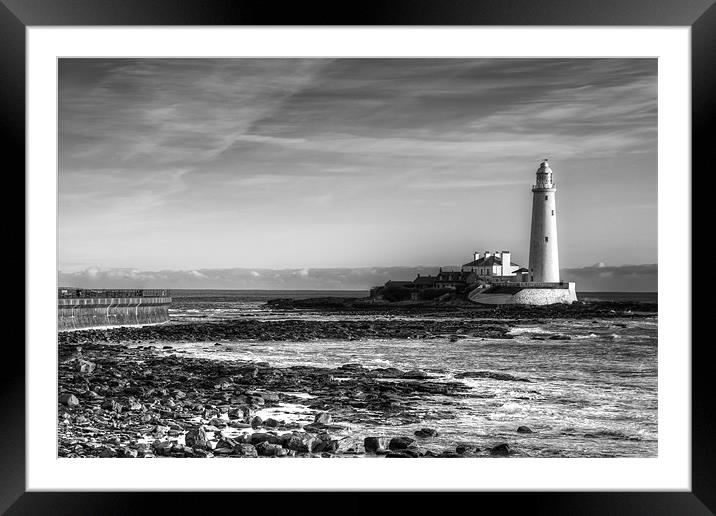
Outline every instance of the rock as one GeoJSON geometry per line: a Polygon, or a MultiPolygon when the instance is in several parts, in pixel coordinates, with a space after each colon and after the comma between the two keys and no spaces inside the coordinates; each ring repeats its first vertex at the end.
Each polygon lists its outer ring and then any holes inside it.
{"type": "Polygon", "coordinates": [[[433,429],[427,428],[422,428],[422,429],[415,431],[414,434],[418,437],[424,438],[431,437],[435,437],[439,435],[437,431],[433,429]]]}
{"type": "Polygon", "coordinates": [[[224,437],[218,441],[215,448],[218,450],[219,449],[227,449],[232,450],[237,446],[240,444],[235,440],[230,438],[224,437]]]}
{"type": "Polygon", "coordinates": [[[166,440],[168,441],[155,441],[152,446],[153,452],[157,455],[164,455],[168,454],[171,450],[173,446],[173,442],[166,440]]]}
{"type": "Polygon", "coordinates": [[[206,432],[202,426],[197,428],[193,428],[188,431],[185,436],[185,441],[186,445],[195,448],[207,448],[209,445],[208,437],[206,432]]]}
{"type": "Polygon", "coordinates": [[[320,433],[325,431],[325,427],[327,426],[322,423],[312,423],[303,426],[303,430],[307,432],[316,433],[320,433]]]}
{"type": "Polygon", "coordinates": [[[237,419],[241,420],[245,422],[249,422],[251,417],[251,410],[247,405],[244,405],[228,410],[228,417],[231,419],[237,419]]]}
{"type": "Polygon", "coordinates": [[[58,401],[59,403],[69,407],[75,407],[81,405],[78,399],[75,395],[67,393],[59,394],[58,401]]]}
{"type": "Polygon", "coordinates": [[[118,450],[116,456],[119,458],[137,458],[139,453],[136,449],[123,448],[123,449],[118,450]]]}
{"type": "Polygon", "coordinates": [[[262,426],[263,420],[258,416],[256,416],[251,419],[250,423],[252,428],[256,429],[262,426]]]}
{"type": "Polygon", "coordinates": [[[381,450],[385,450],[388,446],[388,438],[384,437],[366,437],[364,440],[364,446],[366,453],[375,453],[381,450]]]}
{"type": "Polygon", "coordinates": [[[81,359],[77,359],[75,363],[75,370],[81,373],[90,374],[94,372],[96,368],[96,364],[92,362],[85,360],[81,359]]]}
{"type": "Polygon", "coordinates": [[[393,451],[389,451],[385,456],[388,458],[413,458],[408,454],[404,452],[393,451]]]}
{"type": "Polygon", "coordinates": [[[461,455],[479,452],[480,450],[479,448],[473,445],[463,444],[461,444],[456,446],[455,451],[457,454],[461,455]]]}
{"type": "Polygon", "coordinates": [[[281,425],[279,421],[272,418],[267,419],[263,421],[263,426],[269,428],[275,428],[281,425]]]}
{"type": "Polygon", "coordinates": [[[549,337],[548,340],[571,340],[571,337],[566,335],[553,335],[549,337]]]}
{"type": "Polygon", "coordinates": [[[135,400],[130,400],[129,402],[128,409],[131,411],[140,411],[144,409],[144,407],[142,404],[135,400]]]}
{"type": "Polygon", "coordinates": [[[314,423],[324,424],[325,425],[331,424],[332,420],[330,413],[326,412],[321,412],[317,414],[316,415],[314,419],[314,423]]]}
{"type": "Polygon", "coordinates": [[[278,403],[280,398],[278,394],[273,392],[264,392],[260,394],[265,402],[274,403],[278,403]]]}
{"type": "Polygon", "coordinates": [[[406,372],[401,375],[401,378],[408,379],[424,379],[429,378],[429,376],[426,372],[419,370],[413,370],[406,372]]]}
{"type": "Polygon", "coordinates": [[[251,442],[255,446],[263,442],[267,442],[271,444],[280,444],[281,438],[275,435],[270,433],[258,432],[251,434],[250,438],[251,442]]]}
{"type": "Polygon", "coordinates": [[[100,448],[98,456],[101,458],[111,458],[117,456],[116,452],[113,448],[106,446],[104,446],[100,448]]]}
{"type": "Polygon", "coordinates": [[[217,428],[223,428],[227,426],[227,421],[221,418],[216,417],[211,419],[207,424],[217,428]]]}
{"type": "Polygon", "coordinates": [[[305,453],[311,453],[315,451],[314,445],[317,440],[311,436],[301,433],[296,433],[294,434],[289,434],[283,438],[282,443],[284,448],[298,452],[305,453]]]}
{"type": "Polygon", "coordinates": [[[415,440],[409,437],[395,437],[390,440],[388,447],[391,450],[403,450],[407,448],[415,442],[415,440]]]}
{"type": "Polygon", "coordinates": [[[490,449],[490,455],[497,456],[505,456],[509,455],[510,451],[508,444],[503,443],[496,446],[490,449]]]}
{"type": "Polygon", "coordinates": [[[107,410],[112,411],[117,413],[121,413],[123,409],[123,405],[112,399],[109,399],[102,403],[101,408],[107,410]]]}
{"type": "Polygon", "coordinates": [[[533,433],[533,432],[529,427],[525,426],[519,426],[516,431],[519,433],[526,434],[533,433]]]}
{"type": "Polygon", "coordinates": [[[287,451],[279,444],[272,444],[265,441],[255,445],[255,448],[259,456],[283,456],[287,455],[287,451]]]}
{"type": "Polygon", "coordinates": [[[233,448],[235,453],[243,457],[258,457],[258,453],[256,447],[250,444],[239,444],[233,448]]]}

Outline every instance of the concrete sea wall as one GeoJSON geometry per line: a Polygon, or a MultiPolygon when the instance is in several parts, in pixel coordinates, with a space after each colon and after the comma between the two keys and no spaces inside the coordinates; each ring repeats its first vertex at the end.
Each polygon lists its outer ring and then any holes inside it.
{"type": "Polygon", "coordinates": [[[147,297],[107,298],[78,298],[58,299],[58,330],[89,328],[103,326],[153,324],[169,321],[169,314],[168,310],[171,303],[171,297],[147,297]]]}
{"type": "Polygon", "coordinates": [[[507,304],[530,305],[569,304],[577,300],[575,282],[560,284],[556,283],[531,286],[527,283],[520,283],[513,287],[508,286],[504,287],[492,288],[482,291],[477,290],[472,292],[469,296],[470,300],[479,304],[498,305],[507,304]],[[516,286],[526,284],[527,286],[516,286]]]}

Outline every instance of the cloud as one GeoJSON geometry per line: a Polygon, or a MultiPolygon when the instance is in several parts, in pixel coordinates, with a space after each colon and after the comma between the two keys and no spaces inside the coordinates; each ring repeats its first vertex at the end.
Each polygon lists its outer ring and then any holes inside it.
{"type": "MultiPolygon", "coordinates": [[[[412,280],[418,275],[433,275],[439,270],[439,266],[423,266],[417,267],[398,266],[392,267],[269,269],[207,269],[184,271],[140,271],[133,269],[105,269],[91,268],[71,273],[60,272],[60,286],[84,288],[114,288],[224,289],[323,290],[368,290],[371,286],[381,285],[390,280],[412,280]]],[[[561,270],[564,281],[576,281],[578,291],[657,291],[657,264],[610,267],[593,266],[561,270]]]]}

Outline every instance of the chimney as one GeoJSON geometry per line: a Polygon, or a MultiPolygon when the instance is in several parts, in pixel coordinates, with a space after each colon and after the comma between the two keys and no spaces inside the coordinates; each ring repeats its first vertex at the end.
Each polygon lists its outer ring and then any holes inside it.
{"type": "Polygon", "coordinates": [[[489,258],[493,254],[489,251],[485,251],[485,258],[489,258]]]}
{"type": "Polygon", "coordinates": [[[474,258],[473,258],[475,261],[480,259],[480,253],[475,251],[474,254],[474,258]]]}
{"type": "Polygon", "coordinates": [[[501,258],[501,252],[499,251],[495,251],[495,257],[500,258],[501,258]]]}
{"type": "Polygon", "coordinates": [[[510,270],[511,262],[511,252],[509,251],[502,251],[501,255],[502,259],[503,275],[505,275],[509,274],[510,270]]]}

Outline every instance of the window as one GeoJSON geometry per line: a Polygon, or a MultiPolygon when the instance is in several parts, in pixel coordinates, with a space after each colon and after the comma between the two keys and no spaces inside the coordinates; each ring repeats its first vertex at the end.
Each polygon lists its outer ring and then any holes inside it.
{"type": "Polygon", "coordinates": [[[545,195],[545,200],[548,200],[548,195],[545,195]]]}
{"type": "Polygon", "coordinates": [[[555,215],[555,211],[553,210],[551,210],[551,215],[554,216],[555,215]]]}
{"type": "Polygon", "coordinates": [[[545,242],[546,242],[550,241],[548,240],[548,236],[545,236],[545,242]]]}

